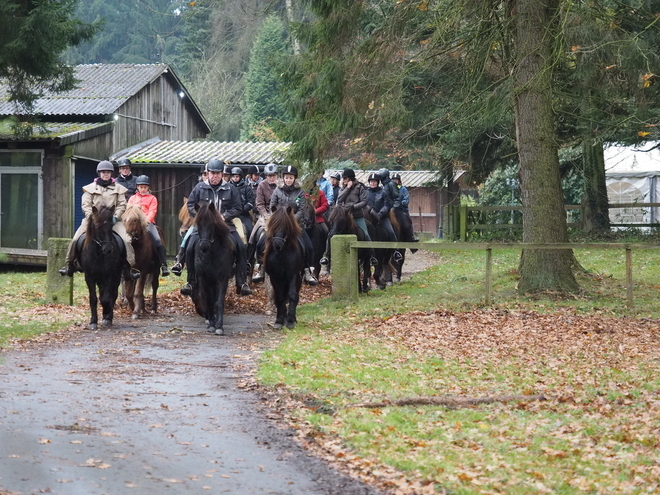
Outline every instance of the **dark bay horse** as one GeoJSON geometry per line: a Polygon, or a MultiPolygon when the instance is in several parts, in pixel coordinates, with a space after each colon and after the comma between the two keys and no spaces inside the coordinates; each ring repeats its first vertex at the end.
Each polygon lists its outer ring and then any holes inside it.
{"type": "Polygon", "coordinates": [[[197,228],[197,234],[192,235],[190,245],[194,252],[187,254],[194,257],[195,275],[192,297],[197,313],[206,319],[209,332],[213,332],[217,335],[224,335],[223,321],[225,298],[232,270],[234,257],[234,246],[230,237],[230,229],[213,203],[196,206],[197,211],[194,222],[197,228]]]}
{"type": "Polygon", "coordinates": [[[183,204],[180,210],[179,209],[178,217],[181,222],[180,233],[181,237],[183,237],[187,231],[192,225],[194,219],[190,215],[187,205],[188,198],[184,196],[183,200],[183,204]]]}
{"type": "MultiPolygon", "coordinates": [[[[327,255],[331,264],[330,249],[331,240],[334,235],[344,235],[351,234],[357,236],[358,241],[362,241],[366,240],[364,233],[361,228],[357,225],[352,215],[350,208],[340,205],[335,205],[328,219],[328,226],[329,230],[327,238],[327,255]]],[[[369,281],[371,273],[370,258],[370,254],[368,249],[358,249],[358,263],[362,271],[362,278],[360,282],[360,273],[358,271],[358,279],[360,292],[365,292],[369,291],[369,281]]]]}
{"type": "Polygon", "coordinates": [[[284,325],[292,329],[296,323],[296,313],[302,281],[302,274],[304,267],[304,257],[300,240],[302,230],[295,217],[290,206],[275,209],[268,220],[264,254],[264,266],[273,288],[274,300],[277,312],[274,328],[279,329],[284,325]]]}
{"type": "MultiPolygon", "coordinates": [[[[135,253],[135,263],[134,268],[140,270],[140,277],[137,281],[123,279],[124,294],[133,313],[132,318],[137,319],[145,311],[144,292],[144,287],[150,283],[152,291],[150,309],[153,313],[157,313],[157,294],[159,286],[160,261],[154,247],[154,243],[147,230],[147,219],[140,206],[131,204],[127,208],[122,217],[127,233],[132,239],[131,243],[135,253]]],[[[160,234],[162,240],[162,231],[158,229],[160,234]]]]}
{"type": "MultiPolygon", "coordinates": [[[[378,262],[374,269],[373,277],[379,288],[383,289],[388,286],[392,285],[393,274],[396,273],[396,267],[392,258],[395,249],[387,249],[379,248],[374,250],[374,254],[378,262]]],[[[365,216],[370,236],[372,241],[381,241],[386,242],[390,240],[387,233],[386,229],[380,225],[377,217],[369,212],[365,212],[365,216]]],[[[394,215],[390,213],[390,218],[394,215]]]]}
{"type": "Polygon", "coordinates": [[[103,314],[102,325],[112,326],[114,306],[118,296],[119,287],[123,268],[126,262],[121,241],[117,235],[112,231],[115,207],[108,208],[104,207],[99,208],[93,207],[92,214],[87,220],[87,227],[79,258],[84,274],[89,293],[89,301],[91,314],[90,329],[97,329],[98,325],[97,305],[100,297],[103,314]],[[98,298],[96,291],[97,286],[99,294],[98,298]]]}

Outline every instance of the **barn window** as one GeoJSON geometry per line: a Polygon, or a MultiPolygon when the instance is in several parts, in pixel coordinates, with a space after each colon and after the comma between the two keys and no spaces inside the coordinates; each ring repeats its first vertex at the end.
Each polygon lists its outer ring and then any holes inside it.
{"type": "Polygon", "coordinates": [[[0,247],[5,248],[32,249],[42,249],[42,206],[43,202],[42,159],[43,155],[41,151],[22,150],[18,151],[0,151],[0,247]]]}

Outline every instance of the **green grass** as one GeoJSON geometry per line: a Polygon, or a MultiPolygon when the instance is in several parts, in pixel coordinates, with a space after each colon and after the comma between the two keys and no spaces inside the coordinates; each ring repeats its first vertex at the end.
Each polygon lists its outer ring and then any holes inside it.
{"type": "MultiPolygon", "coordinates": [[[[660,363],[657,355],[626,354],[616,336],[609,340],[590,327],[578,332],[568,324],[556,330],[566,336],[567,346],[545,347],[543,340],[523,351],[504,354],[481,349],[478,357],[470,357],[471,347],[464,342],[438,340],[437,351],[416,352],[411,345],[426,331],[424,326],[415,327],[415,313],[405,318],[412,334],[406,342],[381,330],[395,314],[438,310],[483,312],[484,254],[475,251],[457,252],[443,252],[438,265],[395,287],[361,296],[356,303],[326,300],[299,308],[299,326],[287,334],[280,346],[262,358],[258,375],[260,383],[305,399],[300,407],[292,412],[292,420],[307,426],[319,443],[336,438],[358,459],[369,459],[373,466],[391,466],[412,480],[420,480],[453,493],[643,493],[660,490],[658,459],[660,419],[660,363]],[[435,406],[364,408],[353,406],[357,403],[418,396],[453,395],[473,397],[543,392],[552,399],[545,402],[490,404],[476,408],[452,410],[435,406]]],[[[493,258],[493,314],[513,315],[529,311],[587,316],[660,318],[660,272],[655,251],[634,251],[635,309],[626,308],[625,261],[622,251],[576,251],[576,256],[589,273],[577,275],[583,292],[565,299],[553,293],[521,298],[515,291],[518,252],[495,250],[493,258]]],[[[654,336],[656,344],[660,337],[660,324],[656,323],[654,336]]],[[[470,337],[469,321],[464,331],[470,337]]],[[[474,332],[483,331],[475,322],[474,332]]]]}

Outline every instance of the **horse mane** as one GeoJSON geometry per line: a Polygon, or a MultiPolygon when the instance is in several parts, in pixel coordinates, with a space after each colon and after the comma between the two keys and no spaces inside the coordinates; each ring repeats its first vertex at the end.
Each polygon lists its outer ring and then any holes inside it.
{"type": "Polygon", "coordinates": [[[189,227],[192,222],[192,219],[189,212],[187,205],[188,198],[184,196],[183,199],[183,204],[178,214],[178,218],[182,223],[184,225],[188,225],[189,227]]]}
{"type": "Polygon", "coordinates": [[[275,234],[284,232],[287,236],[290,242],[294,242],[302,234],[302,230],[290,207],[280,207],[273,212],[270,217],[267,224],[267,243],[275,234]]]}
{"type": "Polygon", "coordinates": [[[115,208],[102,205],[98,208],[94,207],[92,209],[92,213],[88,219],[85,238],[83,244],[83,248],[87,248],[89,244],[95,241],[97,236],[98,226],[107,226],[108,231],[112,232],[112,218],[114,214],[115,208]]]}
{"type": "Polygon", "coordinates": [[[359,228],[355,222],[349,207],[341,205],[336,205],[333,209],[328,219],[328,223],[331,230],[340,233],[355,233],[357,228],[359,228]]]}
{"type": "Polygon", "coordinates": [[[126,210],[122,216],[122,220],[126,226],[129,221],[134,220],[138,221],[144,231],[147,227],[148,222],[146,216],[139,205],[135,204],[131,204],[127,206],[126,210]]]}
{"type": "Polygon", "coordinates": [[[226,237],[230,235],[230,226],[223,220],[222,216],[212,203],[206,203],[200,205],[193,222],[196,225],[210,225],[219,236],[226,237]]]}

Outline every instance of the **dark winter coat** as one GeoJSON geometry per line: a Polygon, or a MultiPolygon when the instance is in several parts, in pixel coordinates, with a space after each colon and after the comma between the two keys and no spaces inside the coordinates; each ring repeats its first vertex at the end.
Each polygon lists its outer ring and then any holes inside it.
{"type": "Polygon", "coordinates": [[[372,210],[372,214],[380,220],[384,218],[388,215],[391,208],[391,202],[381,186],[374,188],[367,188],[366,194],[368,207],[372,210]]]}
{"type": "Polygon", "coordinates": [[[300,225],[303,229],[307,229],[311,227],[310,216],[308,209],[308,203],[306,200],[304,192],[296,180],[292,186],[287,186],[282,183],[276,188],[271,197],[270,206],[271,211],[275,208],[291,206],[300,225]]]}
{"type": "Polygon", "coordinates": [[[226,222],[232,227],[231,220],[239,216],[242,210],[242,205],[238,189],[229,183],[224,181],[216,187],[212,187],[208,182],[204,181],[198,183],[193,189],[188,198],[187,206],[191,217],[196,216],[195,205],[213,202],[218,210],[221,212],[226,222]]]}
{"type": "Polygon", "coordinates": [[[241,199],[242,207],[241,215],[249,215],[252,210],[254,209],[256,200],[256,191],[243,179],[237,183],[232,183],[239,191],[241,199]]]}
{"type": "Polygon", "coordinates": [[[401,204],[399,195],[399,191],[397,185],[390,178],[382,179],[382,187],[383,189],[390,199],[393,208],[397,209],[401,207],[401,204]]]}
{"type": "Polygon", "coordinates": [[[137,187],[137,183],[136,185],[137,178],[131,174],[125,177],[119,174],[116,180],[117,183],[123,186],[127,189],[126,196],[126,200],[127,200],[136,193],[137,187]]]}
{"type": "Polygon", "coordinates": [[[367,205],[366,186],[362,183],[358,181],[354,181],[353,186],[350,188],[346,187],[340,190],[336,203],[338,205],[344,205],[350,207],[354,218],[363,218],[363,208],[367,205]]]}

